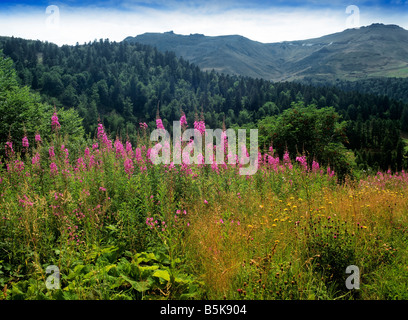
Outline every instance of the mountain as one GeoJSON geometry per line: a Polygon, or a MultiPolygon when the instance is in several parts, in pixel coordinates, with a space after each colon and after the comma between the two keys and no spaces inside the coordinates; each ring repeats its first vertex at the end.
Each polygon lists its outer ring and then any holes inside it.
{"type": "Polygon", "coordinates": [[[313,39],[272,43],[264,43],[253,41],[242,36],[235,35],[225,36],[205,36],[201,34],[179,35],[173,32],[159,33],[147,33],[133,37],[127,37],[124,41],[140,43],[153,46],[162,51],[174,51],[178,57],[182,57],[198,66],[203,70],[213,70],[223,73],[247,76],[275,81],[297,81],[309,78],[321,79],[325,81],[346,80],[356,80],[380,77],[408,77],[408,31],[396,25],[373,24],[356,29],[349,29],[336,33],[313,39]]]}

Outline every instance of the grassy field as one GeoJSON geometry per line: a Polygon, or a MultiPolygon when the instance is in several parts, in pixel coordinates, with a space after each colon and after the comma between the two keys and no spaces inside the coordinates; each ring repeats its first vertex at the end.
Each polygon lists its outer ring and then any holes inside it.
{"type": "Polygon", "coordinates": [[[306,168],[302,159],[280,159],[271,152],[259,156],[259,169],[254,176],[242,176],[238,174],[239,165],[152,165],[146,131],[142,131],[137,147],[118,139],[110,141],[100,125],[97,140],[84,149],[78,157],[70,156],[69,137],[60,137],[57,130],[52,141],[29,141],[30,146],[22,150],[8,150],[8,158],[3,159],[4,167],[0,172],[0,299],[321,299],[408,299],[408,287],[408,174],[404,172],[358,175],[339,185],[334,172],[317,164],[306,168]],[[360,289],[346,288],[346,268],[352,264],[359,268],[360,289]],[[50,266],[59,272],[59,276],[46,270],[50,266]]]}

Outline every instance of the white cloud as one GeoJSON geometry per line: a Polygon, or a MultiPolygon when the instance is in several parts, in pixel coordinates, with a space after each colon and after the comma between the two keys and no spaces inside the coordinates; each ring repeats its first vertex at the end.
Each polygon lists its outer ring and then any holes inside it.
{"type": "MultiPolygon", "coordinates": [[[[298,40],[317,37],[346,29],[346,20],[348,16],[345,12],[345,8],[340,6],[336,9],[299,9],[279,7],[260,10],[256,9],[217,9],[214,5],[207,7],[181,7],[164,10],[158,10],[147,7],[135,6],[126,11],[122,10],[96,8],[81,8],[59,7],[59,24],[52,23],[51,16],[46,14],[45,9],[33,11],[28,8],[20,8],[6,14],[0,12],[0,25],[1,35],[43,40],[56,43],[59,45],[66,44],[84,43],[95,39],[108,38],[112,41],[120,41],[129,36],[133,36],[147,32],[163,32],[172,30],[180,34],[200,33],[211,36],[233,34],[239,34],[254,40],[262,42],[275,42],[287,40],[298,40]]],[[[364,7],[360,7],[360,25],[366,25],[377,22],[398,24],[407,29],[408,25],[407,14],[387,12],[383,10],[367,11],[364,7]]]]}

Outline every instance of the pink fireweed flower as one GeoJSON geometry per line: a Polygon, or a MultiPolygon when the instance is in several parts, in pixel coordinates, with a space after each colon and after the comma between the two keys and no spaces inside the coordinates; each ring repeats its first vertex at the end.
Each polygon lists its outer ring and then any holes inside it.
{"type": "Polygon", "coordinates": [[[53,161],[50,165],[50,170],[52,175],[57,175],[58,173],[58,168],[57,166],[53,161]]]}
{"type": "Polygon", "coordinates": [[[49,156],[51,159],[55,157],[54,147],[52,145],[49,149],[49,156]]]}
{"type": "Polygon", "coordinates": [[[22,144],[23,148],[28,148],[29,146],[29,142],[27,136],[24,136],[22,139],[22,144]]]}
{"type": "Polygon", "coordinates": [[[36,156],[33,156],[32,160],[32,164],[35,165],[39,164],[40,158],[40,154],[38,152],[34,155],[36,156]]]}
{"type": "Polygon", "coordinates": [[[203,165],[204,163],[204,155],[203,157],[202,153],[199,153],[197,156],[197,161],[198,165],[203,165]]]}
{"type": "Polygon", "coordinates": [[[89,158],[89,168],[92,168],[96,166],[97,162],[96,163],[94,155],[91,155],[89,158]]]}
{"type": "Polygon", "coordinates": [[[290,157],[288,151],[285,151],[283,158],[284,163],[287,164],[291,162],[290,157]]]}
{"type": "Polygon", "coordinates": [[[11,145],[14,144],[10,141],[7,141],[5,145],[5,150],[6,156],[8,156],[14,154],[13,146],[11,145]]]}
{"type": "Polygon", "coordinates": [[[150,159],[151,151],[152,153],[152,148],[148,148],[146,152],[146,159],[148,159],[148,161],[152,161],[150,159]]]}
{"type": "Polygon", "coordinates": [[[129,179],[130,177],[133,173],[134,172],[134,168],[133,161],[131,159],[127,158],[124,162],[125,173],[126,171],[127,175],[128,173],[129,179]]]}
{"type": "Polygon", "coordinates": [[[156,123],[157,129],[165,129],[162,121],[159,117],[157,120],[156,118],[156,123]]]}
{"type": "Polygon", "coordinates": [[[204,134],[206,129],[205,124],[205,122],[203,121],[195,121],[194,124],[194,129],[198,130],[201,134],[204,134]]]}
{"type": "Polygon", "coordinates": [[[23,171],[25,167],[24,162],[19,160],[15,160],[14,163],[9,164],[7,163],[6,165],[8,173],[9,172],[16,172],[18,173],[23,171]]]}
{"type": "Polygon", "coordinates": [[[228,143],[228,137],[226,131],[224,131],[226,130],[222,131],[221,136],[224,151],[224,155],[226,153],[228,148],[229,148],[228,143]]]}
{"type": "Polygon", "coordinates": [[[145,131],[148,127],[148,126],[144,121],[143,123],[139,123],[140,128],[144,129],[145,131]]]}
{"type": "Polygon", "coordinates": [[[58,117],[56,112],[54,112],[53,116],[51,118],[51,125],[53,130],[55,130],[61,127],[61,125],[60,125],[58,117]]]}
{"type": "Polygon", "coordinates": [[[327,174],[330,178],[334,176],[335,172],[332,170],[331,169],[329,166],[327,169],[327,174]]]}
{"type": "Polygon", "coordinates": [[[318,172],[318,171],[320,167],[319,168],[319,163],[315,161],[313,161],[312,164],[312,170],[314,173],[318,172]]]}
{"type": "Polygon", "coordinates": [[[126,151],[129,157],[133,158],[134,155],[133,150],[132,144],[128,141],[126,141],[126,151]]]}
{"type": "Polygon", "coordinates": [[[142,157],[142,152],[140,148],[136,148],[135,151],[135,157],[137,162],[141,162],[143,160],[142,157]]]}
{"type": "Polygon", "coordinates": [[[208,202],[205,198],[204,200],[204,203],[207,204],[208,204],[208,202]]]}
{"type": "Polygon", "coordinates": [[[258,152],[258,164],[262,164],[263,162],[263,158],[266,158],[266,153],[264,157],[263,157],[261,152],[258,152]]]}
{"type": "Polygon", "coordinates": [[[65,148],[65,145],[61,145],[61,149],[65,154],[65,163],[68,164],[69,164],[69,152],[67,148],[65,148]]]}
{"type": "Polygon", "coordinates": [[[216,161],[213,161],[211,164],[211,168],[214,172],[219,173],[219,169],[217,164],[216,161]]]}
{"type": "Polygon", "coordinates": [[[301,156],[303,157],[296,157],[296,162],[297,160],[304,169],[305,170],[307,170],[307,165],[306,156],[301,156]]]}
{"type": "Polygon", "coordinates": [[[102,124],[100,123],[99,122],[98,127],[97,136],[98,138],[105,146],[110,147],[111,147],[111,142],[108,138],[106,133],[105,132],[102,124]]]}
{"type": "Polygon", "coordinates": [[[29,206],[33,206],[34,204],[34,203],[30,201],[28,197],[25,195],[23,195],[23,198],[25,199],[21,199],[20,197],[19,202],[20,204],[23,208],[27,206],[27,205],[29,206]]]}
{"type": "Polygon", "coordinates": [[[42,140],[40,134],[36,134],[35,137],[35,141],[38,142],[42,142],[42,140]]]}
{"type": "Polygon", "coordinates": [[[117,139],[116,139],[114,143],[114,145],[116,152],[116,158],[123,157],[124,157],[124,147],[122,143],[117,139]]]}
{"type": "Polygon", "coordinates": [[[240,164],[244,164],[246,163],[246,159],[250,156],[249,155],[248,151],[245,145],[242,145],[241,148],[241,157],[239,161],[240,164]]]}
{"type": "Polygon", "coordinates": [[[81,157],[77,159],[77,168],[83,171],[86,169],[86,165],[83,158],[81,157]]]}
{"type": "Polygon", "coordinates": [[[187,127],[187,122],[185,114],[183,114],[180,119],[181,128],[182,127],[184,126],[187,127]]]}

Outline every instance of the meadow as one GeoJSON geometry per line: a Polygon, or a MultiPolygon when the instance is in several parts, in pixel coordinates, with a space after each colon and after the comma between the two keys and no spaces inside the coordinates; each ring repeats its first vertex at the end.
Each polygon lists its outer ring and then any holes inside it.
{"type": "Polygon", "coordinates": [[[239,164],[208,164],[154,165],[149,157],[152,145],[147,125],[141,123],[138,144],[133,146],[126,138],[116,137],[111,140],[100,123],[97,137],[81,149],[70,142],[70,137],[60,135],[58,116],[55,112],[50,122],[54,132],[50,141],[42,140],[40,132],[30,139],[24,136],[21,150],[14,150],[12,141],[8,141],[0,173],[0,300],[31,299],[101,300],[120,299],[225,299],[229,300],[250,299],[328,299],[408,299],[408,172],[354,172],[353,176],[339,182],[335,172],[302,155],[278,157],[271,146],[266,153],[258,155],[259,167],[255,175],[238,175],[239,164]],[[346,267],[356,265],[360,272],[360,288],[351,290],[346,287],[346,267]],[[47,286],[51,273],[47,272],[48,266],[56,266],[60,277],[47,286]]]}

